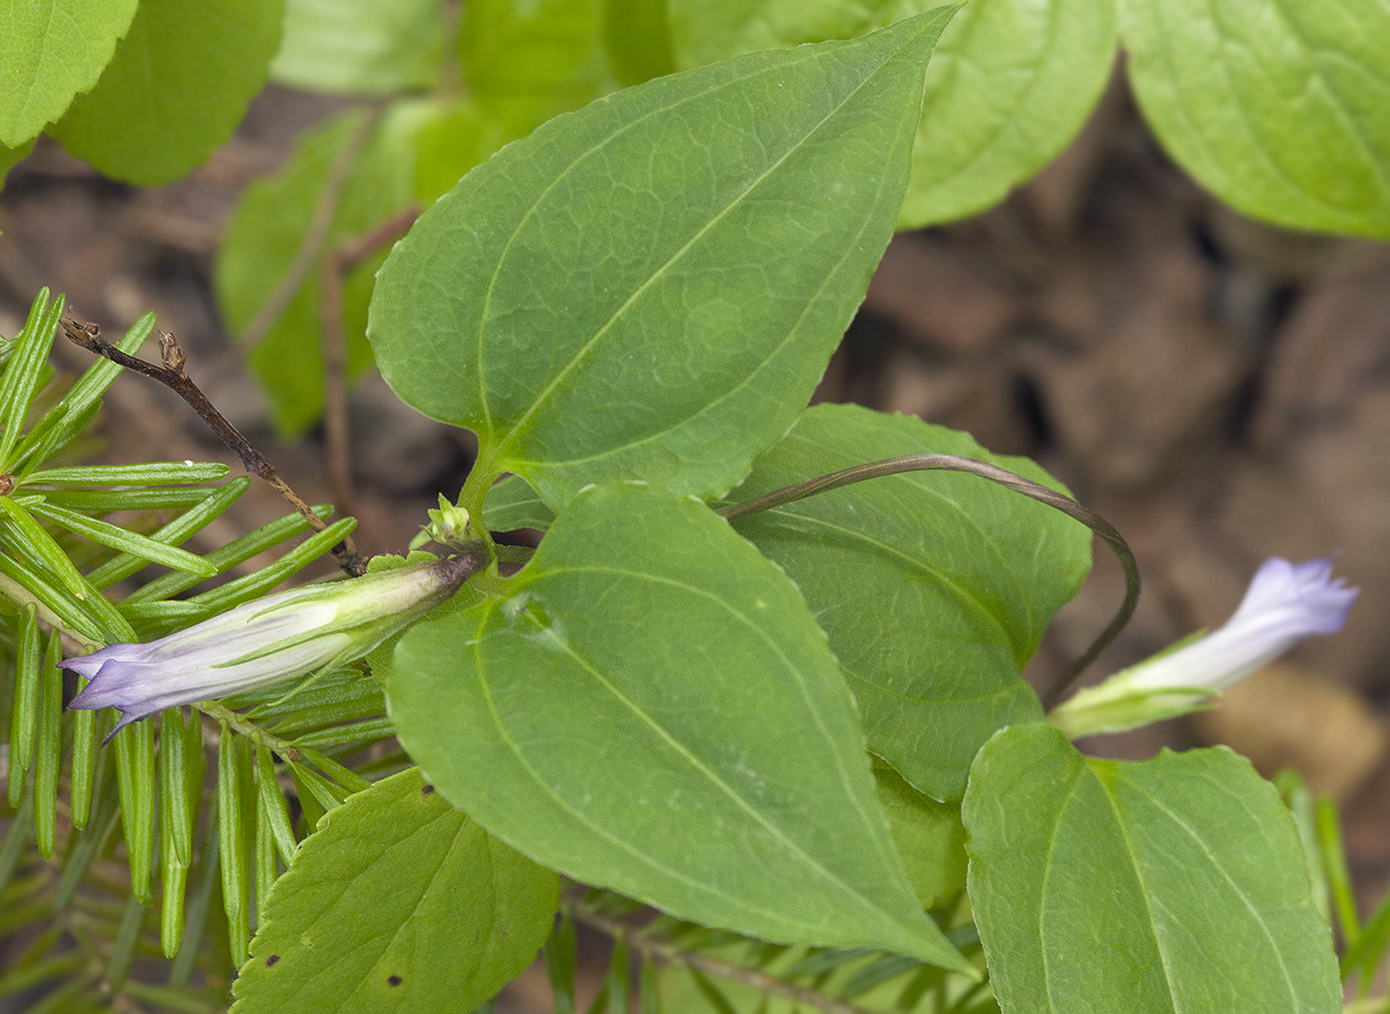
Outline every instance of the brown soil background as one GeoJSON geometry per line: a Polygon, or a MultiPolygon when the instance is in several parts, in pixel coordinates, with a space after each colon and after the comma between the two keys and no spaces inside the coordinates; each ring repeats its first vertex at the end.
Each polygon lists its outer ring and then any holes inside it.
{"type": "MultiPolygon", "coordinates": [[[[1390,584],[1390,246],[1281,231],[1242,218],[1205,194],[1159,151],[1118,79],[1078,141],[1042,174],[983,217],[895,238],[817,397],[854,402],[967,430],[993,451],[1033,455],[1127,536],[1138,557],[1147,588],[1136,619],[1092,671],[1092,680],[1230,615],[1259,562],[1274,554],[1298,560],[1340,551],[1336,570],[1363,590],[1343,634],[1314,640],[1232,692],[1217,712],[1087,744],[1093,752],[1140,758],[1166,746],[1231,743],[1269,775],[1288,764],[1342,804],[1346,842],[1363,909],[1377,902],[1390,872],[1390,771],[1386,763],[1390,625],[1383,620],[1390,584]]],[[[243,185],[282,164],[298,131],[339,107],[332,102],[272,87],[258,99],[236,137],[186,180],[147,191],[107,181],[48,141],[11,173],[0,201],[0,333],[13,334],[40,285],[67,293],[74,312],[115,334],[152,309],[189,351],[189,373],[310,502],[329,501],[321,430],[290,446],[274,440],[260,396],[218,314],[209,281],[219,237],[243,185]]],[[[359,541],[365,552],[402,551],[439,492],[457,493],[471,457],[467,436],[416,415],[374,377],[351,395],[352,453],[359,541]]],[[[123,377],[108,396],[98,459],[113,462],[194,458],[238,463],[175,398],[138,377],[123,377]]],[[[1042,687],[1101,629],[1123,596],[1119,567],[1098,547],[1094,573],[1076,601],[1061,613],[1028,674],[1042,687]]],[[[206,534],[205,549],[285,512],[273,492],[257,486],[206,534]]],[[[80,370],[89,355],[64,343],[55,353],[61,369],[80,370]]]]}

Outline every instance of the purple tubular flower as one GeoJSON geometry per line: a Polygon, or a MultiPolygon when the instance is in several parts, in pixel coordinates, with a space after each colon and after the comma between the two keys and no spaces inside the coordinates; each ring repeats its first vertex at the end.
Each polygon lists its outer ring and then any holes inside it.
{"type": "Polygon", "coordinates": [[[486,564],[486,556],[481,551],[420,565],[393,569],[355,579],[305,587],[258,599],[158,640],[143,644],[115,644],[59,664],[91,681],[68,706],[78,709],[119,708],[123,715],[113,731],[169,707],[218,698],[326,666],[343,664],[366,654],[391,635],[445,599],[486,564]]]}
{"type": "Polygon", "coordinates": [[[1221,629],[1135,670],[1131,685],[1143,688],[1194,686],[1222,690],[1281,655],[1312,634],[1330,634],[1340,631],[1359,589],[1346,587],[1342,580],[1330,580],[1333,562],[1331,556],[1296,564],[1277,557],[1267,560],[1255,575],[1238,609],[1221,629]]]}
{"type": "Polygon", "coordinates": [[[1295,564],[1273,557],[1260,566],[1235,614],[1220,629],[1114,675],[1097,686],[1083,690],[1051,712],[1048,720],[1072,737],[1130,728],[1208,706],[1211,697],[1283,654],[1311,635],[1339,632],[1359,591],[1331,578],[1332,557],[1295,564]]]}

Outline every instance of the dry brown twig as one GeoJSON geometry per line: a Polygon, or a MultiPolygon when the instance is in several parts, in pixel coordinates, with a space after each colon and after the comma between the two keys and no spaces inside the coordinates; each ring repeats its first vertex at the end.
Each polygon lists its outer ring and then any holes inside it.
{"type": "MultiPolygon", "coordinates": [[[[121,366],[157,381],[176,393],[194,410],[241,461],[248,472],[264,480],[279,492],[307,521],[313,530],[322,532],[327,526],[278,474],[268,461],[222,414],[188,376],[185,369],[186,355],[172,334],[156,329],[163,365],[157,365],[124,353],[102,338],[99,326],[94,323],[81,322],[64,313],[59,322],[70,341],[121,366]]],[[[341,569],[351,576],[360,576],[366,572],[366,563],[351,537],[347,536],[331,550],[341,569]]]]}

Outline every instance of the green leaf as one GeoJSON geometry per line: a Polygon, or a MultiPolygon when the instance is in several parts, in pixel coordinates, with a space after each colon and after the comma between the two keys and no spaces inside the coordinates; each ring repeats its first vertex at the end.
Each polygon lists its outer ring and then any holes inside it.
{"type": "Polygon", "coordinates": [[[1210,3],[1205,0],[1122,0],[1124,43],[1129,53],[1128,70],[1137,101],[1166,150],[1201,184],[1241,212],[1285,226],[1390,238],[1390,79],[1386,72],[1386,53],[1390,51],[1390,8],[1377,0],[1320,1],[1286,4],[1210,3]]]}
{"type": "Polygon", "coordinates": [[[586,490],[562,513],[530,563],[480,606],[414,625],[399,641],[386,695],[399,740],[447,799],[526,855],[577,880],[613,889],[683,918],[773,940],[887,948],[957,968],[964,963],[923,913],[904,875],[879,806],[852,701],[823,638],[792,583],[702,504],[639,483],[586,490]]]}
{"type": "Polygon", "coordinates": [[[1040,723],[1004,729],[983,748],[974,765],[963,808],[970,853],[969,892],[996,993],[1005,1013],[1118,1010],[1226,1014],[1231,1011],[1336,1012],[1342,1007],[1331,933],[1313,903],[1305,860],[1292,819],[1272,786],[1257,775],[1248,762],[1225,748],[1169,753],[1138,763],[1083,758],[1059,731],[1040,723]]]}
{"type": "MultiPolygon", "coordinates": [[[[977,0],[965,5],[943,34],[928,72],[923,114],[913,152],[912,173],[898,227],[913,228],[964,217],[1000,202],[1012,187],[1028,179],[1072,141],[1100,97],[1114,60],[1117,31],[1115,0],[977,0]]],[[[938,0],[879,0],[850,4],[834,0],[671,0],[671,17],[678,64],[688,68],[752,51],[855,36],[938,5],[938,0]]]]}
{"type": "Polygon", "coordinates": [[[898,227],[915,228],[965,217],[1001,202],[1011,189],[1031,178],[1074,139],[1098,102],[1114,65],[1118,28],[1115,0],[975,0],[965,6],[944,34],[928,74],[922,121],[913,151],[912,174],[898,227]]]}
{"type": "Polygon", "coordinates": [[[784,432],[814,390],[889,238],[905,187],[910,141],[919,113],[924,63],[953,9],[944,9],[854,42],[767,53],[648,82],[551,121],[473,171],[421,217],[384,264],[369,315],[369,334],[384,376],[402,399],[432,418],[475,429],[481,441],[470,510],[499,471],[517,471],[555,508],[591,482],[633,477],[704,496],[724,491],[742,476],[754,456],[784,432]]]}
{"type": "Polygon", "coordinates": [[[7,4],[0,39],[0,65],[7,71],[0,78],[0,143],[13,149],[30,140],[69,106],[75,94],[92,89],[111,57],[118,39],[125,34],[136,11],[137,0],[40,0],[33,2],[7,4]]]}
{"type": "Polygon", "coordinates": [[[439,75],[444,33],[444,9],[439,0],[400,0],[387,4],[374,0],[287,0],[282,44],[269,69],[275,81],[306,90],[359,95],[382,95],[429,87],[439,75]]]}
{"type": "Polygon", "coordinates": [[[488,492],[484,505],[483,522],[490,530],[505,531],[526,527],[547,530],[553,522],[554,512],[548,508],[526,481],[517,475],[509,475],[496,482],[488,492]]]}
{"type": "MultiPolygon", "coordinates": [[[[931,470],[877,478],[738,519],[734,527],[796,580],[826,634],[859,704],[871,751],[889,761],[915,788],[941,800],[960,797],[969,766],[980,745],[1001,726],[1041,718],[1039,699],[1019,674],[1036,649],[1054,611],[1075,594],[1089,569],[1091,534],[1083,526],[1051,508],[972,475],[931,470]]],[[[1028,459],[991,455],[964,433],[854,406],[819,405],[806,411],[784,439],[760,457],[736,494],[743,499],[856,464],[920,453],[947,453],[985,460],[1057,489],[1059,484],[1028,459]]]]}
{"type": "Polygon", "coordinates": [[[556,114],[580,107],[617,86],[605,52],[605,0],[471,0],[465,6],[459,40],[459,56],[466,84],[479,107],[507,128],[511,137],[521,137],[556,114]]]}
{"type": "Polygon", "coordinates": [[[967,864],[965,848],[965,831],[960,818],[960,806],[955,803],[940,803],[915,790],[892,769],[885,766],[874,768],[880,802],[889,820],[895,846],[919,900],[925,908],[939,907],[953,900],[965,888],[967,864]]]}
{"type": "Polygon", "coordinates": [[[322,1014],[473,1011],[530,964],[550,930],[559,897],[559,877],[513,851],[453,808],[413,768],[373,785],[332,812],[301,846],[289,871],[276,882],[249,957],[234,985],[236,1014],[301,1010],[322,1014]]]}
{"type": "Polygon", "coordinates": [[[143,185],[157,185],[180,177],[205,161],[233,133],[251,99],[265,83],[270,61],[279,43],[284,0],[207,0],[193,5],[180,0],[141,0],[135,18],[94,90],[77,98],[64,116],[50,131],[70,153],[86,160],[108,176],[143,185]]]}
{"type": "MultiPolygon", "coordinates": [[[[303,282],[251,352],[248,362],[268,394],[273,422],[282,435],[295,436],[322,417],[324,361],[319,292],[319,264],[327,250],[370,229],[415,200],[417,138],[424,127],[446,113],[445,108],[431,102],[413,101],[392,104],[374,126],[366,110],[354,109],[306,131],[289,162],[278,173],[247,187],[224,236],[214,276],[219,301],[232,329],[240,332],[257,318],[291,269],[307,255],[312,266],[303,282]],[[321,208],[332,175],[347,172],[337,203],[321,208]],[[329,225],[314,249],[315,218],[327,212],[329,225]],[[338,158],[348,159],[347,165],[335,168],[338,158]]],[[[343,321],[349,379],[370,367],[371,353],[364,338],[366,309],[380,255],[361,263],[345,280],[343,321]]]]}

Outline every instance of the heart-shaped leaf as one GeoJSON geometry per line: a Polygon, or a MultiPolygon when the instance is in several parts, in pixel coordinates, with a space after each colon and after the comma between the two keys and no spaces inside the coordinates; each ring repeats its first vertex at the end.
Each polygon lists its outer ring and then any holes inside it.
{"type": "Polygon", "coordinates": [[[927,57],[954,8],[942,8],[858,40],[755,55],[636,86],[549,122],[475,169],[423,216],[382,266],[367,327],[382,373],[402,399],[433,418],[475,429],[481,442],[470,509],[500,471],[517,471],[555,508],[589,483],[632,477],[703,496],[725,491],[744,474],[753,457],[782,434],[811,394],[864,292],[901,206],[927,57]]]}
{"type": "Polygon", "coordinates": [[[562,511],[531,562],[484,604],[416,625],[401,638],[388,684],[388,706],[402,743],[445,797],[532,859],[582,881],[609,887],[688,919],[771,940],[894,950],[972,973],[913,897],[879,803],[854,705],[822,634],[790,580],[703,504],[652,487],[630,484],[589,489],[562,511]]]}

